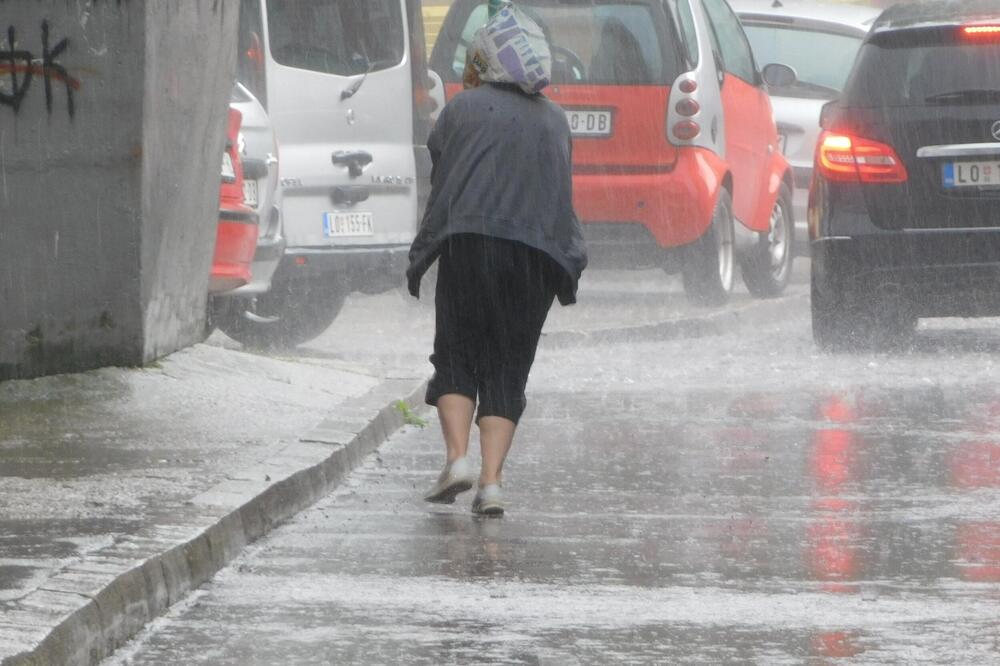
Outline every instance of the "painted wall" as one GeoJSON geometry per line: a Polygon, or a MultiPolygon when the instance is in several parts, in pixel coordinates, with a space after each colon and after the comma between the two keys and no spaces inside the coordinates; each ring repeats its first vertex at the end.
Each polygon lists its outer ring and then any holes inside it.
{"type": "Polygon", "coordinates": [[[111,365],[138,365],[199,340],[204,326],[205,299],[216,230],[221,156],[225,139],[225,116],[235,71],[237,0],[0,0],[0,380],[111,365]]]}

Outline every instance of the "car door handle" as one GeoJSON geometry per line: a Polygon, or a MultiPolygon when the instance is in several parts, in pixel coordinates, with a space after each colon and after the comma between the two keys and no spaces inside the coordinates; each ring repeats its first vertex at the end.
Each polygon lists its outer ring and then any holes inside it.
{"type": "Polygon", "coordinates": [[[372,163],[373,159],[372,155],[366,151],[358,150],[356,151],[337,151],[333,153],[332,158],[333,164],[339,166],[347,166],[351,178],[356,178],[361,176],[365,168],[372,163]]]}

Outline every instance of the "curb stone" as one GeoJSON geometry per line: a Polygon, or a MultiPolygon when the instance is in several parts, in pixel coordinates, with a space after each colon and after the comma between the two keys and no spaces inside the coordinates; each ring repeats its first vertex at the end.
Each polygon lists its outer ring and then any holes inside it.
{"type": "Polygon", "coordinates": [[[33,644],[32,649],[0,659],[0,666],[91,665],[107,657],[157,617],[232,561],[246,546],[330,492],[353,469],[406,422],[403,415],[395,406],[401,397],[410,407],[421,404],[427,381],[394,378],[386,380],[366,394],[339,404],[336,416],[330,417],[297,441],[250,468],[231,473],[227,479],[190,500],[183,515],[170,515],[170,522],[147,526],[136,534],[126,536],[82,561],[66,567],[21,601],[27,611],[0,615],[0,649],[12,638],[20,645],[33,644]]]}

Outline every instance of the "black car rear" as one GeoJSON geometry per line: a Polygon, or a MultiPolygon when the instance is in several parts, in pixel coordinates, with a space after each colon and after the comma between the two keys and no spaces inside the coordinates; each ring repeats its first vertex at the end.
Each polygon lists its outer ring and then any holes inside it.
{"type": "Polygon", "coordinates": [[[896,7],[882,15],[862,48],[842,96],[824,110],[810,201],[810,229],[813,248],[813,335],[823,347],[876,337],[897,338],[912,328],[918,317],[1000,315],[1000,2],[932,2],[896,7]]]}

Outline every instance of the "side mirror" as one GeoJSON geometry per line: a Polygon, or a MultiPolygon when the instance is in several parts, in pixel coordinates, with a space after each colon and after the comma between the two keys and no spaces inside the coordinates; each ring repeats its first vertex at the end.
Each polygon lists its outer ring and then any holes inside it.
{"type": "Polygon", "coordinates": [[[430,120],[435,123],[446,102],[445,88],[443,80],[439,74],[431,69],[427,72],[430,83],[428,92],[434,105],[430,112],[430,120]]]}
{"type": "Polygon", "coordinates": [[[797,73],[793,68],[783,64],[777,63],[772,63],[765,66],[762,71],[762,75],[765,82],[769,87],[780,88],[784,88],[794,85],[798,80],[797,73]]]}

